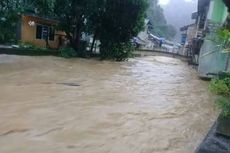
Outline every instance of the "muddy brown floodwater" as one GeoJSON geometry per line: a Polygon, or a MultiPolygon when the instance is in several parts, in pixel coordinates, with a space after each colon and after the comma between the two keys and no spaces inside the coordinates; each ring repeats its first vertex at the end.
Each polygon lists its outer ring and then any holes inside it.
{"type": "Polygon", "coordinates": [[[106,61],[75,59],[70,60],[54,57],[29,57],[0,55],[0,153],[192,153],[202,140],[212,125],[217,116],[218,111],[215,109],[211,95],[207,92],[208,86],[208,82],[201,81],[197,77],[196,71],[188,66],[180,60],[158,56],[132,59],[128,62],[119,63],[106,61]]]}

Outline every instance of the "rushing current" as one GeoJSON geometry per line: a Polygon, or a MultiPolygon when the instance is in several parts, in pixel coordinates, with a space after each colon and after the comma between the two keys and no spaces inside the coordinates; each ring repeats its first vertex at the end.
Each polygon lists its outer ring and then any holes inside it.
{"type": "Polygon", "coordinates": [[[208,92],[208,82],[203,81],[198,78],[195,70],[183,62],[177,59],[155,56],[131,59],[127,62],[121,62],[101,61],[94,59],[66,59],[55,57],[32,57],[0,55],[0,153],[193,153],[196,148],[201,142],[216,119],[218,112],[215,108],[212,95],[208,92]]]}

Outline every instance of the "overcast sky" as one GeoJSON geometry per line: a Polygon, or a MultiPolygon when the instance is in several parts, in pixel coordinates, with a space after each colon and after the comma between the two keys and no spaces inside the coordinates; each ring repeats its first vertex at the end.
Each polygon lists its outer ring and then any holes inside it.
{"type": "MultiPolygon", "coordinates": [[[[170,4],[168,3],[172,0],[159,0],[159,4],[161,5],[165,5],[170,4]]],[[[183,0],[187,2],[192,2],[194,0],[183,0]]]]}
{"type": "Polygon", "coordinates": [[[177,30],[177,35],[175,38],[175,40],[179,41],[181,36],[180,36],[181,34],[179,30],[180,28],[184,26],[195,22],[196,21],[191,19],[191,14],[197,11],[197,1],[199,0],[159,0],[159,4],[161,5],[164,10],[165,18],[166,16],[167,23],[173,25],[177,30]]]}

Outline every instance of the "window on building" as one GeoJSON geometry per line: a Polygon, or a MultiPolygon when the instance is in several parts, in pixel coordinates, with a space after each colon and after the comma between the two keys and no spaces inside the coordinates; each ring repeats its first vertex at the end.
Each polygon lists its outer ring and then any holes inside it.
{"type": "Polygon", "coordinates": [[[49,30],[48,26],[42,26],[42,39],[46,40],[48,37],[48,30],[49,30]]]}
{"type": "Polygon", "coordinates": [[[49,27],[49,40],[53,41],[54,39],[54,37],[55,31],[53,27],[49,27]]]}
{"type": "Polygon", "coordinates": [[[54,40],[54,35],[55,31],[53,27],[48,26],[44,25],[37,25],[36,30],[36,39],[42,39],[46,40],[48,36],[48,39],[52,41],[54,40]]]}
{"type": "Polygon", "coordinates": [[[41,25],[37,25],[36,30],[36,39],[42,39],[42,26],[41,25]]]}

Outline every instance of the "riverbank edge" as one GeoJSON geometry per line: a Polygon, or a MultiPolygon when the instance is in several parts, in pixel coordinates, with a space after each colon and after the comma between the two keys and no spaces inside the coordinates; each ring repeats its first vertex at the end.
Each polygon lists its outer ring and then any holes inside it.
{"type": "Polygon", "coordinates": [[[223,126],[223,124],[220,124],[223,118],[221,113],[218,118],[215,122],[201,144],[200,145],[196,150],[195,153],[230,153],[230,137],[226,136],[222,135],[224,134],[219,134],[219,128],[224,128],[219,126],[223,126]]]}
{"type": "Polygon", "coordinates": [[[58,56],[59,54],[60,53],[56,50],[40,50],[30,49],[14,48],[0,48],[0,54],[15,55],[31,56],[58,56]]]}

